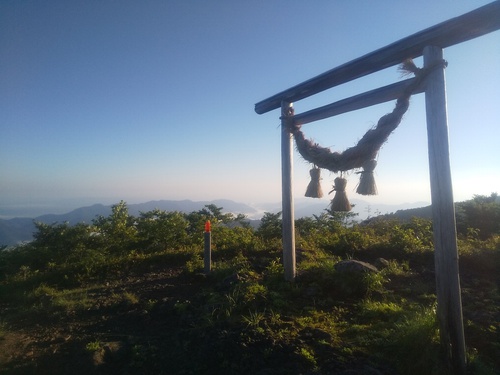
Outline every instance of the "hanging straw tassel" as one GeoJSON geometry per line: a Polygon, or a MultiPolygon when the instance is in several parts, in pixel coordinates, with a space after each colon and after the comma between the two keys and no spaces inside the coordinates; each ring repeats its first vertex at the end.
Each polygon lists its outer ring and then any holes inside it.
{"type": "Polygon", "coordinates": [[[367,161],[363,164],[363,172],[357,172],[361,174],[360,181],[356,190],[358,194],[365,195],[377,195],[377,189],[376,184],[374,178],[373,172],[377,164],[376,160],[372,159],[367,161]]]}
{"type": "Polygon", "coordinates": [[[311,180],[306,190],[305,196],[308,197],[315,198],[319,198],[323,197],[323,194],[320,181],[321,179],[321,169],[316,167],[314,167],[314,168],[310,170],[310,174],[311,180]]]}
{"type": "Polygon", "coordinates": [[[331,203],[331,207],[332,211],[342,211],[346,212],[351,211],[351,206],[346,194],[345,190],[347,182],[345,178],[338,177],[334,180],[335,184],[334,189],[330,193],[333,191],[336,191],[335,195],[331,203]]]}

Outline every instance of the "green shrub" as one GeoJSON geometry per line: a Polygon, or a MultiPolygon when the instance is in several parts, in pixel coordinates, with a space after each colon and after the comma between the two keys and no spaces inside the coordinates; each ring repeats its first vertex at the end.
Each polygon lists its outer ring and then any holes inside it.
{"type": "Polygon", "coordinates": [[[245,251],[251,250],[253,247],[254,239],[253,230],[249,228],[238,227],[230,228],[223,226],[217,226],[212,231],[212,248],[214,257],[231,258],[245,251]]]}
{"type": "Polygon", "coordinates": [[[281,238],[282,234],[282,222],[280,218],[282,212],[274,213],[265,212],[261,220],[260,226],[256,232],[256,234],[266,240],[277,238],[281,238]]]}
{"type": "Polygon", "coordinates": [[[111,254],[123,254],[136,247],[137,238],[137,228],[135,224],[136,218],[128,214],[128,208],[126,202],[121,201],[117,204],[111,206],[112,212],[110,216],[106,217],[101,216],[94,220],[94,225],[97,231],[97,237],[102,239],[102,243],[111,254]]]}
{"type": "Polygon", "coordinates": [[[386,344],[387,355],[396,365],[400,373],[410,375],[433,374],[437,375],[443,373],[439,365],[439,356],[440,350],[438,329],[436,316],[436,312],[434,308],[419,310],[409,315],[401,322],[396,324],[386,344]]]}
{"type": "Polygon", "coordinates": [[[181,212],[168,212],[156,209],[155,210],[140,214],[140,216],[137,220],[137,235],[140,242],[140,246],[146,251],[160,251],[166,249],[173,249],[183,247],[188,243],[189,238],[187,230],[189,223],[181,212]]]}
{"type": "Polygon", "coordinates": [[[423,244],[419,237],[417,236],[412,228],[405,228],[398,226],[394,226],[391,231],[389,240],[390,246],[396,250],[407,252],[411,253],[422,249],[423,244]]]}
{"type": "Polygon", "coordinates": [[[371,272],[338,272],[335,268],[335,264],[339,261],[335,259],[327,259],[315,265],[311,266],[301,274],[299,280],[306,285],[312,285],[315,287],[320,287],[322,295],[325,296],[339,299],[352,298],[360,298],[365,297],[376,291],[381,291],[385,280],[383,273],[371,272]]]}

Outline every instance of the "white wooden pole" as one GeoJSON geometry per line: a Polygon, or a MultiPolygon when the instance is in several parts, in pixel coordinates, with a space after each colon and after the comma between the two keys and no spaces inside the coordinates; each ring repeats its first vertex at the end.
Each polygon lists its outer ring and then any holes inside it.
{"type": "MultiPolygon", "coordinates": [[[[439,320],[441,343],[445,352],[448,367],[451,374],[458,375],[466,375],[466,361],[459,273],[455,215],[450,166],[448,136],[445,77],[444,65],[434,69],[427,78],[425,95],[428,141],[429,162],[435,256],[435,267],[437,291],[437,315],[439,320]]],[[[443,50],[438,47],[429,46],[424,48],[424,66],[427,67],[443,61],[443,50]]]]}
{"type": "Polygon", "coordinates": [[[295,239],[294,214],[293,192],[292,190],[293,174],[293,138],[288,125],[294,113],[292,103],[282,102],[281,109],[281,149],[282,153],[281,157],[282,161],[282,229],[283,251],[283,260],[285,281],[294,281],[296,274],[295,239]]]}

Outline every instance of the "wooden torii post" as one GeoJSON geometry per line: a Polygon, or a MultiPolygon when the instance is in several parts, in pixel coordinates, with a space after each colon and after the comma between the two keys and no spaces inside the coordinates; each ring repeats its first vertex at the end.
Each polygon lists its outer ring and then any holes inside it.
{"type": "MultiPolygon", "coordinates": [[[[295,253],[295,234],[292,186],[293,178],[293,152],[290,124],[300,125],[331,117],[340,114],[397,99],[407,86],[413,83],[411,79],[366,92],[343,100],[299,114],[294,114],[293,103],[328,89],[361,77],[398,64],[409,58],[424,57],[424,67],[432,66],[437,61],[442,61],[444,48],[470,40],[500,29],[500,0],[498,0],[482,7],[419,32],[333,69],[257,103],[254,109],[259,115],[281,107],[282,186],[283,252],[285,279],[292,282],[296,276],[295,253]]],[[[445,81],[443,67],[430,73],[423,84],[412,93],[425,93],[430,178],[432,207],[437,299],[437,314],[439,323],[441,343],[446,355],[449,374],[466,375],[466,359],[462,312],[455,216],[449,155],[445,81]]]]}

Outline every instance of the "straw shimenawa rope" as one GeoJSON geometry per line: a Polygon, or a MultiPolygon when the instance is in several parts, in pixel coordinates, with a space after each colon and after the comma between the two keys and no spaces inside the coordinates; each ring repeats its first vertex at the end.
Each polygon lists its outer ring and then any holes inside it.
{"type": "Polygon", "coordinates": [[[414,74],[415,78],[413,82],[407,86],[401,96],[397,99],[395,107],[392,112],[381,117],[378,122],[375,128],[368,130],[356,146],[346,149],[343,153],[329,151],[330,149],[321,147],[320,145],[305,138],[300,125],[291,123],[290,130],[295,139],[297,149],[303,158],[320,168],[324,168],[336,173],[353,169],[360,168],[367,162],[376,158],[377,154],[381,147],[387,140],[389,136],[397,127],[400,123],[403,116],[409,107],[409,100],[413,92],[422,82],[432,69],[438,66],[446,66],[446,62],[444,61],[429,67],[421,69],[416,67],[412,60],[407,60],[399,68],[406,74],[414,74]]]}

